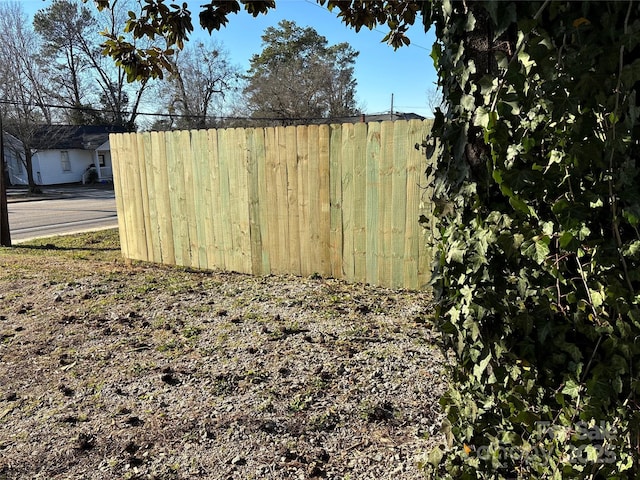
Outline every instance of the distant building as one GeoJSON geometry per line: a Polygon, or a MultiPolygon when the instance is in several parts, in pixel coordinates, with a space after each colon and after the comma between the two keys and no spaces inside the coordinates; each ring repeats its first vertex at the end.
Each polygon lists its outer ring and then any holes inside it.
{"type": "Polygon", "coordinates": [[[363,114],[352,116],[339,117],[333,118],[316,120],[310,123],[323,124],[361,123],[360,122],[368,123],[373,122],[391,121],[404,120],[425,120],[425,117],[414,113],[410,113],[394,112],[395,113],[372,114],[373,115],[363,114]]]}
{"type": "MultiPolygon", "coordinates": [[[[100,181],[112,181],[112,167],[109,140],[109,133],[122,133],[126,131],[123,127],[87,125],[81,126],[59,125],[45,125],[37,128],[32,138],[32,163],[35,182],[39,185],[48,185],[85,182],[89,178],[88,171],[93,167],[95,171],[94,178],[100,181]]],[[[24,149],[18,140],[6,133],[5,138],[13,138],[11,148],[6,148],[5,154],[9,179],[11,185],[28,185],[27,176],[24,165],[24,149]]]]}

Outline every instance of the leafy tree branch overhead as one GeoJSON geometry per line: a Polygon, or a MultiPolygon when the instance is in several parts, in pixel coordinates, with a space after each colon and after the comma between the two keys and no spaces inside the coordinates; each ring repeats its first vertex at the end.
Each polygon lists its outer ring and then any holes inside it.
{"type": "MultiPolygon", "coordinates": [[[[163,78],[165,73],[172,70],[170,58],[176,49],[182,49],[194,29],[194,15],[189,9],[187,3],[168,3],[164,0],[146,0],[138,13],[131,10],[123,33],[133,34],[134,41],[130,41],[122,34],[115,32],[103,32],[106,38],[103,47],[103,54],[111,56],[117,64],[126,70],[129,82],[151,78],[163,78]],[[136,44],[135,39],[164,39],[164,47],[156,45],[142,47],[136,44]]],[[[353,27],[358,31],[363,26],[371,29],[379,25],[386,25],[390,30],[384,39],[395,48],[411,43],[406,34],[407,29],[421,14],[427,28],[429,24],[430,1],[394,0],[390,1],[376,0],[316,0],[321,5],[326,5],[330,11],[335,11],[340,19],[346,24],[353,27]]],[[[246,0],[216,0],[202,5],[198,15],[199,25],[210,33],[223,27],[228,23],[230,15],[238,13],[243,10],[255,17],[277,7],[275,0],[250,1],[246,0]]],[[[112,8],[117,1],[111,0],[93,0],[100,10],[112,8]]]]}

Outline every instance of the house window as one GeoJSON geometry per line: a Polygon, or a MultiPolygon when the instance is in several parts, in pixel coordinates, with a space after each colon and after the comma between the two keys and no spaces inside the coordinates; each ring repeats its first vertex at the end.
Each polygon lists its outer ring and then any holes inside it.
{"type": "Polygon", "coordinates": [[[100,155],[102,154],[98,155],[98,162],[100,167],[104,167],[106,166],[105,159],[105,155],[100,155]]]}
{"type": "Polygon", "coordinates": [[[61,163],[62,171],[65,172],[71,172],[71,163],[70,163],[68,151],[61,151],[61,163]]]}

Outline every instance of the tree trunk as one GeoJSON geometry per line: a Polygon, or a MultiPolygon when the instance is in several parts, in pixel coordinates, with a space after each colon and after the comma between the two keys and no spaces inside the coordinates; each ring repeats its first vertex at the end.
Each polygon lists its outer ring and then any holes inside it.
{"type": "Polygon", "coordinates": [[[6,189],[6,184],[4,150],[4,134],[2,128],[2,119],[0,115],[0,197],[0,246],[9,247],[12,245],[8,218],[8,209],[6,189]]]}
{"type": "Polygon", "coordinates": [[[42,191],[35,181],[33,170],[33,166],[32,159],[33,155],[30,148],[27,146],[25,146],[25,165],[27,173],[28,182],[29,190],[29,194],[38,194],[42,193],[42,191]]]}

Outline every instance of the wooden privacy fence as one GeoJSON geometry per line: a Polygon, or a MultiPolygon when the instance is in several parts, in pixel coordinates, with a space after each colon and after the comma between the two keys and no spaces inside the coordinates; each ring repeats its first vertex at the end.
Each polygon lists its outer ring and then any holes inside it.
{"type": "Polygon", "coordinates": [[[418,289],[425,287],[429,279],[430,259],[423,230],[418,223],[420,214],[430,215],[429,196],[424,190],[425,155],[414,147],[430,132],[430,121],[411,121],[285,127],[112,134],[110,140],[122,252],[126,258],[207,269],[221,269],[259,275],[285,273],[305,276],[313,274],[385,286],[418,289]]]}

